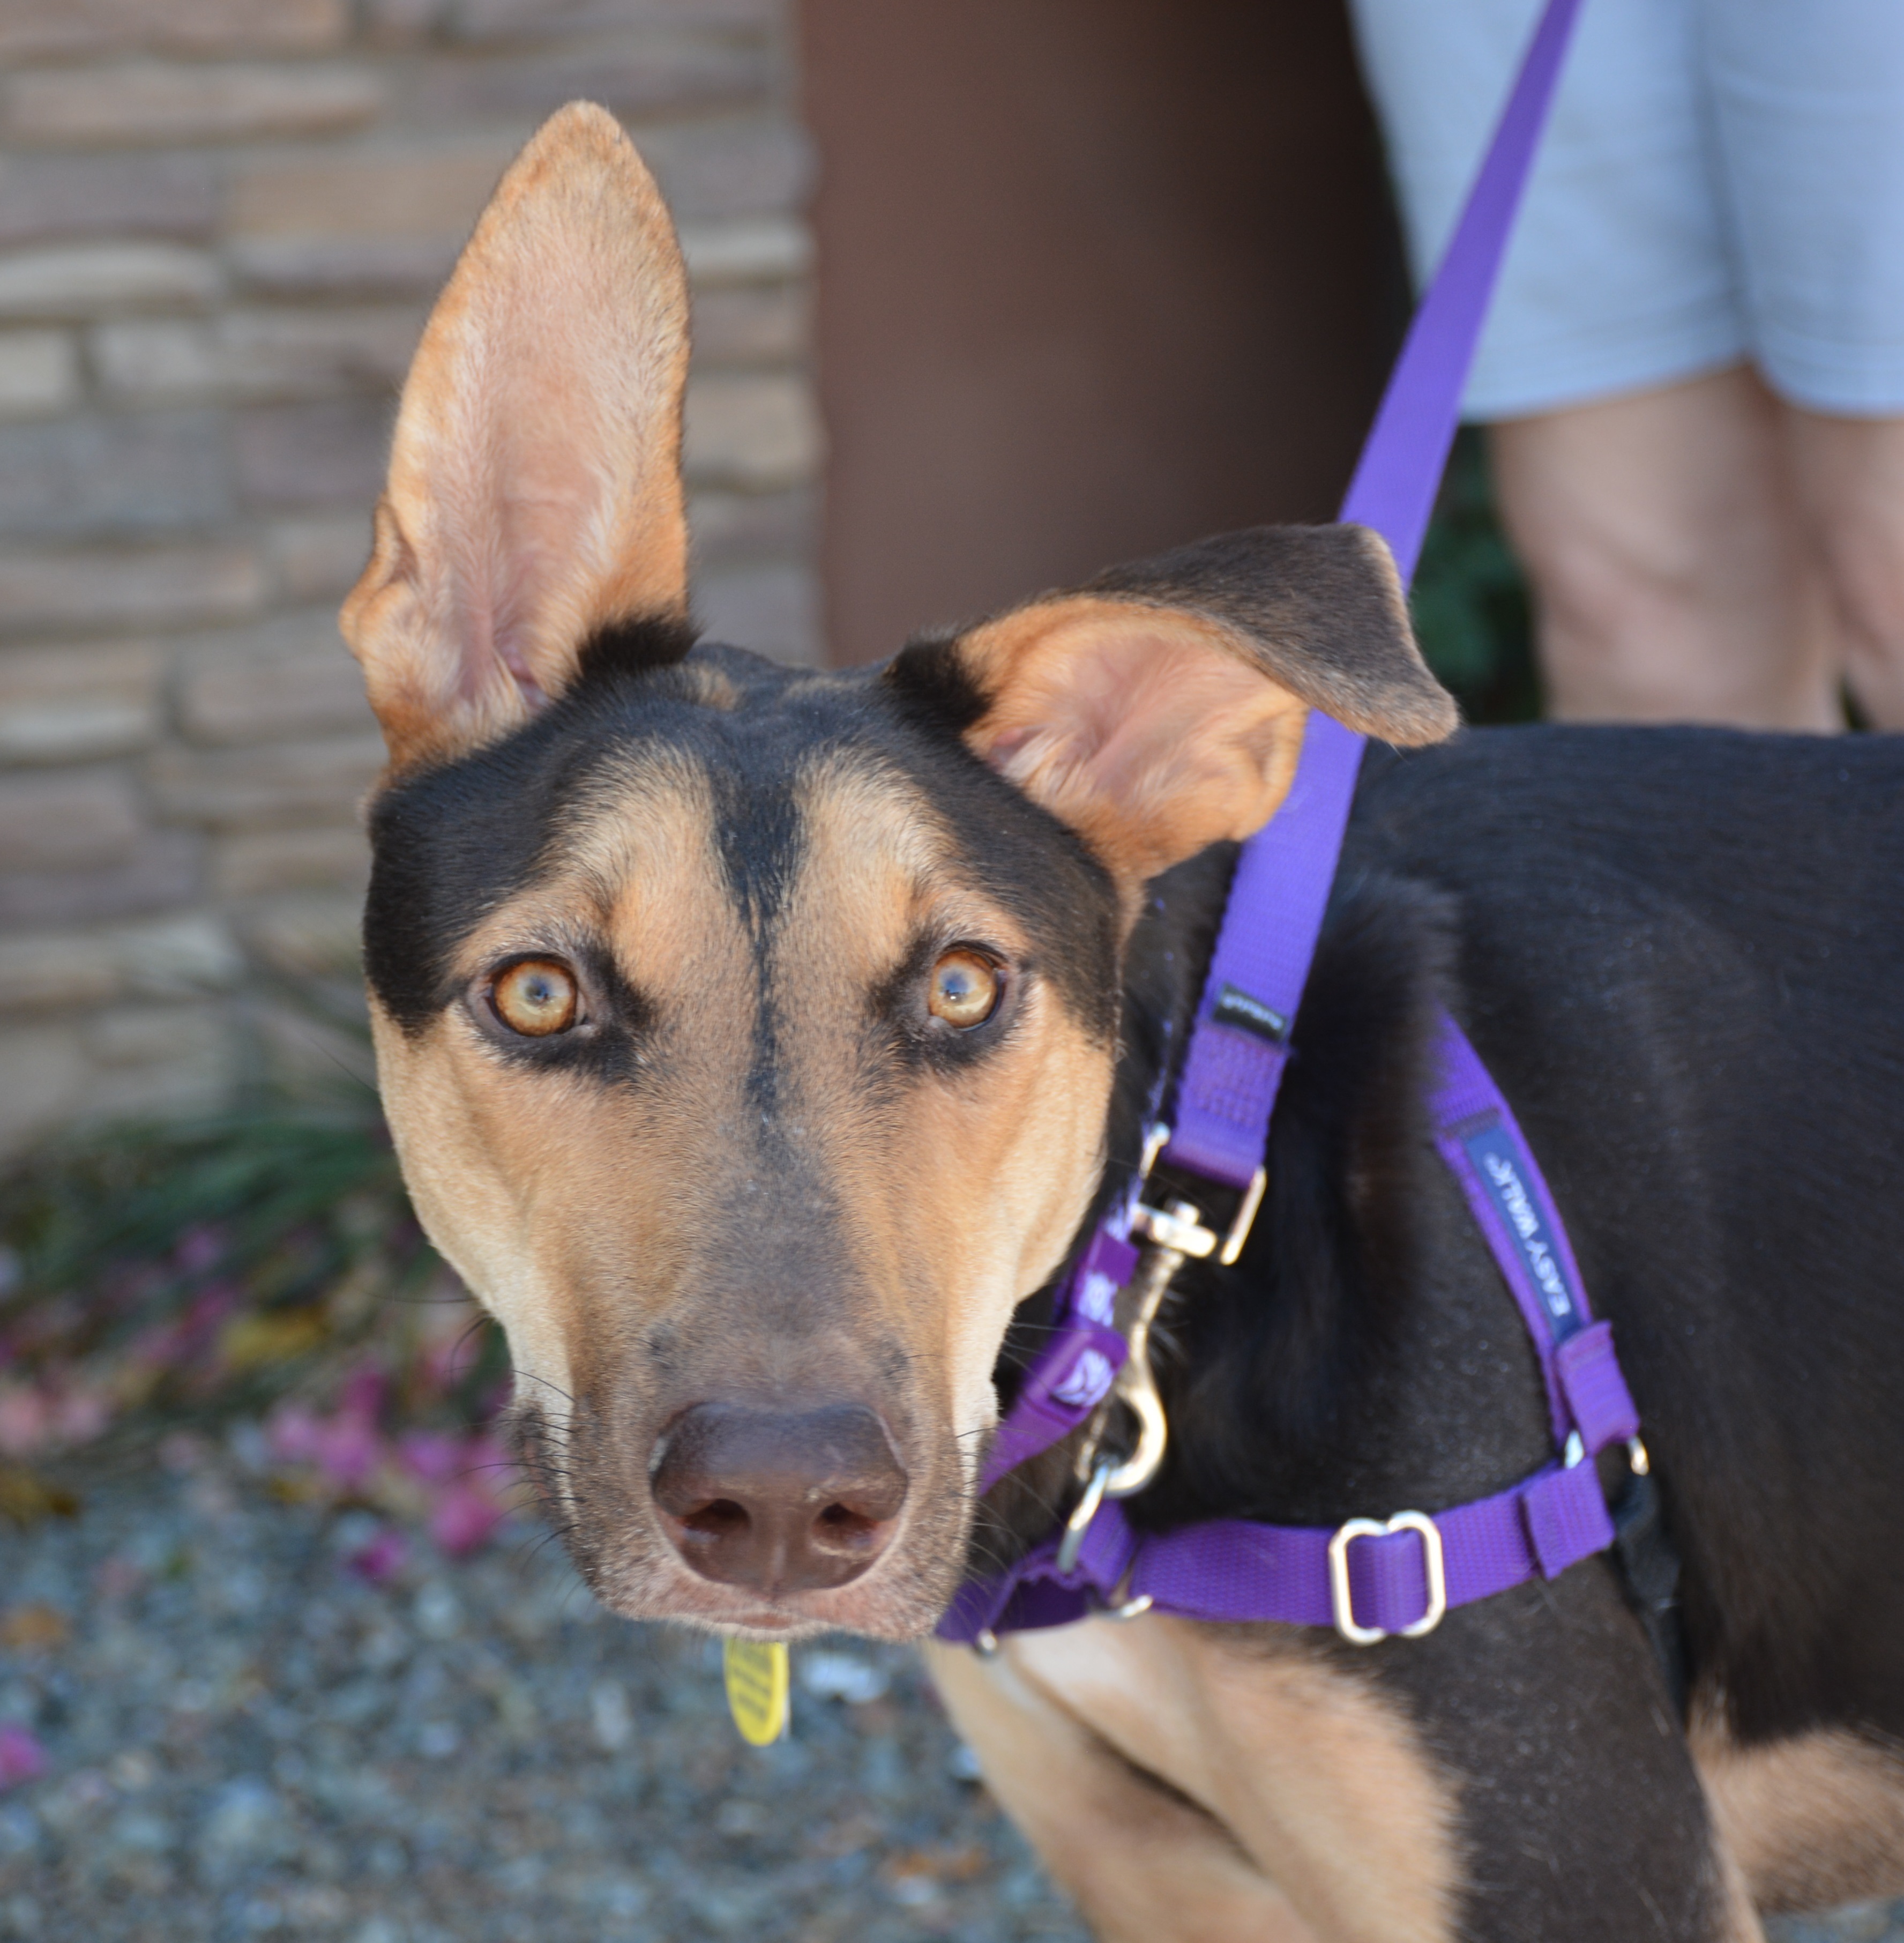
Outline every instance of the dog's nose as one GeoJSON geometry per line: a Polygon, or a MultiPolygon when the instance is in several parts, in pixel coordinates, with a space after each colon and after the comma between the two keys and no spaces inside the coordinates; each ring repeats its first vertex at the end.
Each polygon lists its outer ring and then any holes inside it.
{"type": "Polygon", "coordinates": [[[774,1412],[738,1404],[710,1402],[696,1405],[675,1420],[662,1435],[650,1487],[671,1539],[692,1569],[707,1578],[773,1594],[837,1587],[860,1575],[878,1555],[892,1533],[906,1492],[907,1479],[877,1416],[863,1406],[841,1404],[796,1414],[774,1412]]]}

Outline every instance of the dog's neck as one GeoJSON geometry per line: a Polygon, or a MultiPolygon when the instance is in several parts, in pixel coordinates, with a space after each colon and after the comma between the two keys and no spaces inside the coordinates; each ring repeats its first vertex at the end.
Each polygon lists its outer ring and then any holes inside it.
{"type": "MultiPolygon", "coordinates": [[[[1455,913],[1436,893],[1352,867],[1338,881],[1298,1023],[1268,1153],[1269,1187],[1243,1259],[1233,1270],[1193,1263],[1180,1273],[1151,1342],[1172,1437],[1160,1478],[1126,1508],[1140,1530],[1221,1516],[1323,1522],[1367,1509],[1364,1493],[1408,1495],[1414,1479],[1447,1476],[1451,1441],[1477,1487],[1538,1461],[1547,1435],[1535,1379],[1525,1414],[1472,1422],[1458,1395],[1440,1421],[1427,1420],[1407,1378],[1422,1363],[1458,1370],[1477,1355],[1509,1363],[1510,1379],[1525,1356],[1506,1298],[1429,1143],[1422,1105],[1436,1008],[1451,995],[1455,913]]],[[[1163,1061],[1179,1058],[1200,990],[1234,863],[1234,849],[1221,846],[1155,881],[1126,956],[1123,1059],[1108,1130],[1105,1199],[1127,1186],[1163,1061]]],[[[974,1542],[980,1558],[1007,1556],[1046,1533],[1068,1495],[1075,1439],[1013,1474],[988,1500],[974,1542]]],[[[1046,1290],[1020,1309],[1001,1368],[1007,1397],[1051,1312],[1046,1290]]]]}

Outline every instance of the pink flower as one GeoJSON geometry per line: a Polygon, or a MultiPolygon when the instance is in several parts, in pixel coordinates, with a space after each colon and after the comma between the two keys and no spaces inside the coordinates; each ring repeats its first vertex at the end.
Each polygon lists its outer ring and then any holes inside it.
{"type": "Polygon", "coordinates": [[[36,1778],[44,1773],[48,1764],[44,1751],[37,1738],[29,1730],[13,1722],[0,1723],[0,1791],[36,1778]]]}
{"type": "Polygon", "coordinates": [[[316,1426],[313,1456],[330,1481],[345,1490],[360,1490],[369,1483],[384,1454],[383,1441],[372,1421],[354,1413],[343,1413],[316,1426]]]}
{"type": "Polygon", "coordinates": [[[320,1435],[318,1422],[311,1412],[299,1405],[286,1404],[273,1414],[268,1432],[270,1449],[274,1455],[290,1463],[315,1461],[320,1435]]]}
{"type": "Polygon", "coordinates": [[[189,1303],[179,1325],[182,1336],[200,1343],[214,1334],[223,1323],[245,1304],[245,1292],[238,1284],[222,1280],[204,1287],[189,1303]]]}
{"type": "Polygon", "coordinates": [[[92,1441],[107,1428],[112,1414],[107,1399],[94,1391],[72,1391],[61,1399],[57,1407],[55,1430],[60,1441],[69,1446],[92,1441]]]}
{"type": "Polygon", "coordinates": [[[175,1324],[164,1323],[146,1329],[133,1339],[127,1352],[132,1361],[149,1368],[163,1368],[176,1360],[185,1343],[182,1330],[175,1324]]]}
{"type": "Polygon", "coordinates": [[[385,1455],[385,1444],[373,1420],[361,1412],[347,1409],[323,1419],[299,1405],[285,1404],[272,1414],[268,1434],[271,1454],[286,1463],[316,1464],[331,1484],[344,1490],[359,1490],[368,1484],[385,1455]]]}
{"type": "Polygon", "coordinates": [[[51,1441],[55,1429],[51,1401],[40,1390],[27,1384],[0,1385],[0,1453],[19,1458],[31,1455],[51,1441]]]}
{"type": "Polygon", "coordinates": [[[385,1374],[373,1364],[363,1364],[354,1371],[345,1383],[339,1400],[339,1414],[354,1416],[373,1421],[382,1413],[390,1387],[385,1374]]]}
{"type": "Polygon", "coordinates": [[[407,1554],[407,1545],[400,1531],[387,1526],[348,1557],[345,1562],[349,1570],[372,1585],[382,1585],[393,1577],[400,1568],[407,1554]]]}
{"type": "Polygon", "coordinates": [[[213,1227],[201,1224],[188,1230],[178,1239],[174,1258],[181,1272],[195,1276],[206,1272],[221,1259],[225,1251],[225,1238],[213,1227]]]}
{"type": "Polygon", "coordinates": [[[398,1441],[399,1460],[403,1469],[415,1478],[428,1483],[446,1484],[457,1476],[468,1467],[468,1456],[463,1440],[444,1433],[413,1430],[403,1435],[398,1441]]]}
{"type": "Polygon", "coordinates": [[[474,1552],[484,1545],[505,1515],[502,1509],[487,1492],[461,1481],[448,1487],[438,1499],[429,1520],[431,1534],[440,1547],[452,1557],[462,1557],[474,1552]]]}

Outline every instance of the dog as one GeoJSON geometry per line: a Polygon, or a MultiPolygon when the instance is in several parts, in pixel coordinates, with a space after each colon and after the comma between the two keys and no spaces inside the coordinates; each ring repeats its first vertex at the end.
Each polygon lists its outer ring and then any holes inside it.
{"type": "Polygon", "coordinates": [[[1157,1613],[1009,1635],[992,1655],[929,1646],[933,1675],[995,1793],[1107,1939],[1752,1938],[1759,1913],[1904,1891],[1904,749],[1898,740],[1547,728],[1466,733],[1419,655],[1386,549],[1353,527],[1268,528],[1201,542],[906,646],[875,670],[803,672],[694,640],[678,450],[688,341],[685,284],[666,209],[612,118],[578,103],[547,123],[504,178],[429,321],[404,390],[370,562],[342,616],[391,752],[375,799],[364,950],[382,1085],[406,1180],[431,1238],[507,1330],[525,1456],[587,1582],[617,1612],[756,1639],[928,1635],[962,1577],[1042,1539],[1076,1493],[1062,1446],[974,1500],[988,1437],[1039,1341],[1056,1276],[1137,1165],[1148,1100],[1193,1014],[1238,841],[1275,815],[1314,708],[1373,737],[1267,1154],[1268,1192],[1242,1259],[1183,1275],[1157,1328],[1168,1457],[1127,1513],[1141,1530],[1226,1516],[1329,1524],[1499,1490],[1551,1454],[1539,1368],[1505,1285],[1429,1137],[1422,1102],[1438,1009],[1458,1018],[1513,1103],[1564,1210],[1598,1312],[1614,1321],[1680,1564],[1684,1704],[1611,1555],[1451,1613],[1431,1635],[1360,1648],[1318,1628],[1200,1625],[1157,1613]]]}

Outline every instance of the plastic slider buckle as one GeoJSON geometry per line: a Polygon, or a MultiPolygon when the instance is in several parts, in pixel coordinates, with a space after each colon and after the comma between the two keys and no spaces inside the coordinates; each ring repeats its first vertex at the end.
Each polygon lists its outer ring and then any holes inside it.
{"type": "Polygon", "coordinates": [[[1348,1555],[1349,1545],[1357,1538],[1380,1536],[1410,1530],[1421,1537],[1428,1601],[1422,1617],[1407,1627],[1395,1629],[1400,1637],[1412,1638],[1424,1636],[1438,1625],[1447,1610],[1444,1548],[1441,1533],[1430,1517],[1416,1512],[1403,1512],[1384,1521],[1363,1518],[1347,1521],[1331,1538],[1328,1549],[1329,1575],[1333,1622],[1343,1638],[1360,1647],[1373,1644],[1390,1636],[1390,1629],[1360,1625],[1354,1618],[1348,1555]]]}

